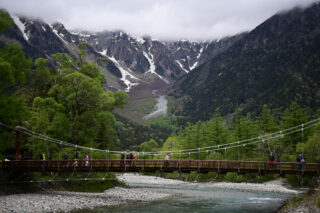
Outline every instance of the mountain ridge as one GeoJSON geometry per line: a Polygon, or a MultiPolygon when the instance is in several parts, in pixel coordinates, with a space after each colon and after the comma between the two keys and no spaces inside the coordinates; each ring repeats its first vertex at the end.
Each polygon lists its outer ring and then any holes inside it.
{"type": "MultiPolygon", "coordinates": [[[[49,58],[52,54],[60,52],[68,53],[74,58],[78,58],[78,44],[83,41],[89,43],[87,60],[94,62],[99,57],[109,58],[110,62],[105,66],[100,68],[102,73],[106,76],[107,80],[106,89],[117,90],[121,89],[129,92],[131,88],[139,84],[149,84],[153,82],[159,82],[156,78],[161,80],[167,84],[171,83],[205,61],[215,56],[210,52],[206,51],[205,47],[214,46],[219,46],[218,51],[222,51],[228,48],[233,41],[237,39],[237,36],[223,39],[219,41],[196,42],[186,41],[160,41],[147,36],[140,38],[129,35],[122,31],[107,31],[95,33],[91,33],[86,31],[76,32],[72,32],[67,30],[62,23],[57,23],[49,24],[37,19],[33,19],[25,17],[19,17],[11,14],[15,26],[3,33],[0,38],[0,41],[4,43],[19,43],[28,56],[32,58],[39,58],[37,57],[49,58]]],[[[158,89],[157,84],[154,89],[158,89]]]]}
{"type": "Polygon", "coordinates": [[[215,57],[180,79],[176,83],[171,89],[170,94],[178,99],[178,104],[181,110],[176,110],[174,114],[187,117],[186,120],[206,120],[212,115],[217,107],[222,115],[227,115],[239,109],[245,113],[256,114],[261,110],[263,105],[267,104],[276,111],[281,111],[293,101],[298,102],[301,106],[306,107],[310,110],[314,110],[319,103],[320,85],[319,67],[320,59],[319,49],[320,45],[320,4],[315,4],[306,9],[296,8],[285,13],[277,14],[271,17],[233,44],[229,49],[215,57]]]}

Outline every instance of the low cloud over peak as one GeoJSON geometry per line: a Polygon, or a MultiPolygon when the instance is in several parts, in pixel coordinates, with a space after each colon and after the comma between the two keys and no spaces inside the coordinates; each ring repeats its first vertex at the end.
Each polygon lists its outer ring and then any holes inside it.
{"type": "Polygon", "coordinates": [[[83,29],[91,31],[116,30],[122,30],[137,36],[149,35],[156,38],[168,40],[185,39],[199,40],[216,39],[227,36],[250,30],[277,12],[291,9],[296,6],[306,7],[317,0],[236,0],[227,0],[223,1],[219,0],[152,0],[93,0],[89,1],[83,0],[57,0],[53,1],[31,0],[0,0],[1,7],[12,13],[38,18],[48,22],[53,22],[57,21],[61,22],[69,29],[83,29]]]}

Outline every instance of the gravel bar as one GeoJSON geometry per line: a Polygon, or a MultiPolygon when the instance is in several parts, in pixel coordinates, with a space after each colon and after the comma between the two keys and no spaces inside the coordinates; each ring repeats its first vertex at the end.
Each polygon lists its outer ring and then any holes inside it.
{"type": "Polygon", "coordinates": [[[26,213],[31,212],[35,213],[50,212],[69,212],[73,210],[87,209],[87,208],[91,209],[104,206],[115,206],[130,202],[131,201],[136,201],[147,202],[166,198],[170,196],[169,194],[152,192],[142,189],[130,189],[115,187],[117,188],[110,189],[102,193],[94,193],[72,192],[59,192],[55,191],[42,193],[28,194],[20,194],[0,196],[0,212],[20,213],[22,212],[26,213]]]}

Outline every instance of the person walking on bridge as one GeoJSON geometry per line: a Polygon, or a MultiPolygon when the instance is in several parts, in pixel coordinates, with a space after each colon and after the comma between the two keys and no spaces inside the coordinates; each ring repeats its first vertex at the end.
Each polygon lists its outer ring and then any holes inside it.
{"type": "Polygon", "coordinates": [[[74,160],[75,160],[73,164],[74,167],[77,167],[78,165],[78,159],[79,153],[77,149],[74,156],[74,160]]]}
{"type": "Polygon", "coordinates": [[[89,166],[89,155],[87,154],[85,154],[86,163],[85,164],[86,167],[89,166]]]}
{"type": "Polygon", "coordinates": [[[137,157],[136,153],[133,153],[132,155],[132,152],[130,157],[133,157],[131,158],[132,160],[131,166],[135,166],[135,161],[137,158],[137,157]]]}
{"type": "Polygon", "coordinates": [[[296,160],[297,162],[298,163],[300,164],[298,166],[300,171],[301,169],[303,172],[304,166],[305,161],[306,163],[306,159],[304,155],[303,154],[299,154],[296,160]]]}
{"type": "Polygon", "coordinates": [[[272,152],[270,152],[269,158],[270,168],[274,168],[275,157],[274,156],[272,152]]]}
{"type": "Polygon", "coordinates": [[[63,167],[67,167],[68,154],[66,151],[62,156],[62,161],[63,159],[62,166],[63,167]]]}
{"type": "Polygon", "coordinates": [[[122,151],[121,156],[120,166],[123,167],[124,165],[124,164],[125,155],[122,151]]]}
{"type": "Polygon", "coordinates": [[[170,157],[168,152],[165,157],[165,167],[168,167],[170,163],[170,157]]]}

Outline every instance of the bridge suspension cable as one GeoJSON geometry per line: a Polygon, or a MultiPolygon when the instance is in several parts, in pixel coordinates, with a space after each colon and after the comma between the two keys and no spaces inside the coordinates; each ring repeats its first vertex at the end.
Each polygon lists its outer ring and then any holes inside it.
{"type": "MultiPolygon", "coordinates": [[[[187,154],[193,154],[198,153],[198,154],[209,151],[217,151],[235,148],[237,148],[241,146],[245,146],[258,143],[263,142],[281,137],[295,133],[302,130],[302,142],[303,140],[303,130],[310,128],[320,123],[320,118],[318,118],[302,124],[282,130],[273,133],[269,133],[264,135],[252,138],[239,141],[232,142],[224,144],[210,146],[179,150],[174,150],[150,152],[137,152],[138,154],[147,155],[162,155],[165,153],[180,154],[178,155],[187,154]]],[[[52,138],[37,132],[31,130],[21,126],[15,128],[0,122],[1,127],[2,126],[29,136],[44,140],[45,142],[49,142],[61,145],[72,147],[78,149],[83,149],[90,150],[90,152],[94,151],[98,151],[119,154],[127,152],[127,151],[108,150],[89,147],[74,144],[60,140],[52,138]]]]}

